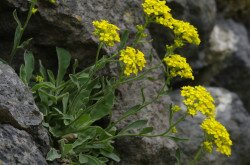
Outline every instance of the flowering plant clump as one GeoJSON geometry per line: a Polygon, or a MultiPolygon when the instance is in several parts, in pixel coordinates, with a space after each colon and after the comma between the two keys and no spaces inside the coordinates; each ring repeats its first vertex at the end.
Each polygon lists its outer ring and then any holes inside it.
{"type": "Polygon", "coordinates": [[[231,155],[231,151],[232,141],[230,140],[230,136],[225,127],[220,123],[213,118],[207,118],[209,119],[205,119],[201,125],[202,130],[203,129],[207,136],[208,142],[203,142],[206,143],[205,147],[210,149],[208,150],[211,151],[212,145],[213,144],[215,144],[217,148],[216,150],[221,153],[226,155],[229,156],[231,155]]]}
{"type": "Polygon", "coordinates": [[[181,95],[185,98],[184,103],[187,107],[188,114],[192,116],[195,116],[199,110],[202,114],[203,114],[208,117],[214,117],[215,115],[215,109],[214,100],[212,96],[210,94],[204,87],[200,86],[190,87],[192,86],[186,86],[181,88],[181,95]]]}
{"type": "Polygon", "coordinates": [[[102,20],[98,21],[94,21],[93,24],[95,28],[95,30],[93,34],[98,37],[100,41],[109,46],[114,46],[115,42],[120,42],[120,38],[118,32],[116,31],[121,30],[118,27],[112,24],[111,24],[106,20],[102,20]]]}
{"type": "MultiPolygon", "coordinates": [[[[94,30],[93,34],[99,40],[95,63],[77,73],[78,60],[70,67],[71,62],[71,57],[69,52],[62,48],[56,48],[58,60],[58,71],[56,76],[51,70],[46,70],[40,60],[39,63],[39,73],[33,74],[35,66],[35,60],[31,51],[25,50],[24,59],[24,63],[20,68],[20,77],[26,85],[29,85],[32,90],[37,105],[44,116],[43,124],[49,131],[53,145],[45,158],[49,161],[59,160],[63,164],[89,164],[94,165],[113,164],[112,160],[119,163],[120,159],[115,150],[114,141],[117,138],[129,136],[154,138],[155,137],[163,137],[171,139],[178,143],[181,140],[187,140],[177,136],[178,129],[178,124],[183,121],[188,117],[194,117],[199,111],[205,116],[205,120],[202,122],[201,127],[205,134],[198,151],[192,162],[195,163],[203,151],[211,153],[215,145],[217,151],[228,156],[231,155],[231,150],[232,142],[226,128],[216,120],[214,100],[210,93],[203,86],[185,86],[181,88],[181,94],[184,98],[183,102],[187,108],[183,116],[175,120],[174,115],[183,112],[180,106],[171,104],[165,108],[169,111],[168,120],[168,127],[158,134],[154,133],[154,128],[148,125],[148,120],[140,119],[134,121],[128,118],[143,110],[148,106],[158,101],[162,96],[167,95],[172,91],[171,82],[175,77],[186,78],[194,80],[191,66],[187,62],[186,58],[175,53],[175,48],[180,48],[186,44],[192,44],[199,45],[200,41],[197,29],[192,25],[186,22],[174,19],[171,14],[170,9],[163,0],[145,0],[142,5],[146,18],[145,24],[137,25],[135,37],[130,39],[128,30],[124,30],[121,39],[118,32],[120,29],[115,25],[111,24],[106,20],[93,21],[94,30]],[[119,103],[115,92],[121,85],[137,81],[152,80],[149,73],[156,74],[159,69],[166,75],[166,80],[160,89],[151,100],[144,95],[143,86],[140,94],[142,102],[129,108],[114,121],[109,120],[107,125],[96,124],[112,117],[114,105],[119,103]],[[174,31],[175,37],[174,41],[171,45],[166,45],[166,53],[163,59],[159,60],[159,64],[152,63],[152,55],[145,56],[138,48],[139,44],[144,44],[147,34],[146,28],[152,22],[160,24],[169,28],[174,31]],[[99,58],[101,50],[104,46],[113,46],[117,43],[119,43],[118,49],[99,58]],[[111,63],[115,63],[118,69],[113,70],[118,74],[104,75],[101,71],[107,68],[111,63]],[[118,124],[125,121],[132,121],[121,129],[118,124]],[[69,66],[73,73],[67,75],[69,66]],[[149,63],[150,68],[145,65],[149,63]]],[[[14,45],[11,54],[10,63],[18,48],[26,48],[22,45],[27,45],[30,40],[20,43],[23,32],[32,15],[37,12],[36,4],[36,0],[30,0],[31,4],[25,25],[23,27],[15,11],[13,14],[18,24],[16,32],[14,45]]],[[[180,152],[178,148],[176,152],[176,159],[178,164],[180,164],[180,152]]],[[[48,0],[52,3],[56,3],[56,0],[48,0]]]]}
{"type": "Polygon", "coordinates": [[[125,74],[127,76],[131,75],[132,73],[137,75],[139,70],[141,71],[145,66],[146,62],[144,55],[142,52],[131,47],[126,47],[126,49],[122,50],[121,49],[121,54],[119,60],[123,62],[125,65],[124,75],[125,74]]]}
{"type": "Polygon", "coordinates": [[[192,69],[188,63],[186,62],[186,58],[179,56],[181,55],[173,54],[175,55],[170,55],[164,58],[163,60],[166,64],[170,70],[170,75],[171,77],[175,77],[180,76],[182,78],[188,78],[193,80],[194,78],[193,74],[192,73],[192,69]]]}

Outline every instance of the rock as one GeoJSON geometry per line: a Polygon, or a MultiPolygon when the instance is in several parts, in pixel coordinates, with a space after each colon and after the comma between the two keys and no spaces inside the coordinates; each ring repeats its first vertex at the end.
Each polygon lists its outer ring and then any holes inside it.
{"type": "Polygon", "coordinates": [[[46,155],[48,151],[50,142],[47,130],[43,128],[41,124],[43,119],[43,115],[42,114],[37,107],[34,101],[34,99],[30,90],[27,86],[24,85],[15,72],[10,66],[4,64],[0,64],[0,123],[6,123],[10,124],[18,129],[25,130],[31,134],[36,141],[43,154],[46,155]]]}
{"type": "MultiPolygon", "coordinates": [[[[214,66],[209,66],[205,72],[209,73],[214,72],[214,77],[211,76],[210,78],[207,77],[205,81],[210,82],[214,86],[218,86],[223,87],[238,94],[242,100],[247,110],[250,112],[250,105],[249,101],[250,93],[249,87],[250,71],[250,43],[248,37],[248,33],[245,27],[241,24],[235,22],[231,20],[227,20],[219,22],[216,26],[220,29],[220,34],[224,33],[225,31],[229,32],[226,34],[228,39],[226,43],[228,43],[226,47],[223,48],[222,45],[225,45],[225,41],[221,40],[214,41],[210,39],[211,45],[217,44],[217,45],[225,50],[216,49],[210,48],[212,51],[209,52],[210,59],[214,59],[219,58],[225,60],[218,60],[214,64],[214,66]]],[[[205,73],[203,76],[204,77],[208,76],[205,73]]]]}
{"type": "Polygon", "coordinates": [[[39,110],[38,109],[35,103],[32,95],[28,87],[26,87],[16,74],[14,70],[10,67],[9,66],[4,64],[0,64],[0,122],[3,123],[10,123],[16,127],[20,128],[21,129],[28,129],[32,130],[33,128],[38,126],[42,123],[43,117],[39,110]]]}
{"type": "Polygon", "coordinates": [[[227,18],[234,18],[232,19],[239,21],[237,22],[242,22],[247,25],[250,26],[250,20],[248,16],[249,16],[250,12],[250,0],[239,1],[229,0],[216,0],[217,6],[218,6],[218,10],[220,14],[227,18]]]}
{"type": "MultiPolygon", "coordinates": [[[[225,126],[229,132],[233,143],[232,152],[232,156],[230,157],[223,156],[215,152],[212,154],[208,154],[198,163],[204,165],[223,165],[221,164],[233,165],[237,164],[246,165],[250,163],[250,159],[246,153],[250,153],[250,147],[249,143],[250,133],[249,129],[250,125],[250,117],[238,96],[234,93],[222,88],[215,88],[209,87],[208,89],[214,97],[216,106],[217,114],[217,120],[225,126]]],[[[193,157],[202,139],[203,132],[199,126],[203,119],[204,118],[200,115],[193,118],[189,117],[176,128],[181,136],[190,138],[190,140],[180,145],[184,154],[184,163],[189,159],[187,158],[193,157]]],[[[171,94],[172,101],[182,106],[182,110],[186,108],[181,102],[182,99],[179,92],[177,90],[171,94]]]]}
{"type": "Polygon", "coordinates": [[[0,164],[6,165],[10,165],[10,164],[14,165],[18,164],[19,165],[26,165],[30,164],[35,165],[47,165],[47,163],[41,152],[36,145],[32,138],[27,132],[19,130],[10,125],[7,125],[3,124],[5,125],[0,125],[0,164]]]}

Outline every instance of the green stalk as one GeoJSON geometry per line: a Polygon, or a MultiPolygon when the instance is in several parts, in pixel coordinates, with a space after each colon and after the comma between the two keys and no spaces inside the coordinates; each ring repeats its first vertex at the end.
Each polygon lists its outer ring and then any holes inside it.
{"type": "Polygon", "coordinates": [[[31,3],[27,17],[23,27],[19,27],[21,28],[20,33],[17,37],[18,37],[17,39],[17,43],[13,45],[13,46],[10,57],[9,62],[10,66],[12,62],[19,46],[24,32],[27,27],[27,26],[32,15],[32,9],[34,8],[35,4],[36,3],[32,1],[31,3]]]}

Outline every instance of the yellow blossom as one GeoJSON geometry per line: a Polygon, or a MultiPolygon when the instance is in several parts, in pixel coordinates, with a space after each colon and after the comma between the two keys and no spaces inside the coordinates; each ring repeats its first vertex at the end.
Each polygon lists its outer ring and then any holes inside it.
{"type": "Polygon", "coordinates": [[[177,105],[175,105],[171,107],[171,109],[173,112],[177,112],[181,110],[181,108],[177,105]]]}
{"type": "Polygon", "coordinates": [[[166,5],[166,1],[160,0],[145,0],[143,4],[142,3],[143,9],[144,11],[147,16],[157,23],[161,24],[167,27],[172,28],[172,19],[173,19],[171,14],[170,13],[171,9],[166,5]]]}
{"type": "Polygon", "coordinates": [[[171,131],[174,135],[175,134],[178,133],[178,129],[177,131],[176,127],[173,127],[171,131]]]}
{"type": "Polygon", "coordinates": [[[36,8],[32,8],[31,12],[33,13],[31,14],[34,14],[39,10],[36,8]]]}
{"type": "Polygon", "coordinates": [[[199,35],[196,28],[192,25],[190,23],[175,19],[172,21],[174,34],[178,37],[182,38],[185,41],[192,44],[199,45],[201,41],[200,42],[199,35]]]}
{"type": "Polygon", "coordinates": [[[39,83],[43,82],[44,80],[45,79],[41,76],[37,75],[35,78],[35,81],[39,83]]]}
{"type": "Polygon", "coordinates": [[[203,141],[203,147],[208,153],[212,153],[213,147],[213,143],[209,141],[205,141],[204,143],[203,141]]]}
{"type": "Polygon", "coordinates": [[[216,148],[216,151],[226,155],[229,156],[231,155],[231,151],[232,141],[231,142],[230,136],[225,127],[220,123],[213,118],[206,118],[201,125],[201,127],[207,135],[212,143],[215,144],[216,148]]]}
{"type": "Polygon", "coordinates": [[[171,77],[175,77],[180,76],[182,78],[189,78],[193,80],[194,78],[192,73],[192,69],[188,63],[186,62],[186,58],[179,56],[181,55],[173,54],[175,55],[171,55],[164,58],[163,60],[166,64],[170,70],[170,75],[171,77]]]}
{"type": "Polygon", "coordinates": [[[137,76],[139,69],[140,71],[145,67],[146,61],[144,55],[142,52],[131,47],[126,47],[126,49],[121,50],[121,54],[119,60],[123,62],[125,64],[125,68],[124,73],[127,77],[128,76],[132,74],[136,74],[137,76]]]}
{"type": "Polygon", "coordinates": [[[100,41],[109,46],[114,46],[115,42],[120,42],[120,38],[118,32],[116,31],[121,30],[116,26],[114,25],[109,23],[109,22],[105,20],[101,20],[99,21],[93,21],[93,24],[95,28],[95,30],[93,34],[98,37],[100,41]]]}
{"type": "Polygon", "coordinates": [[[195,116],[199,110],[202,114],[203,114],[208,117],[214,117],[215,115],[215,109],[214,100],[210,93],[204,87],[200,86],[190,87],[192,86],[183,86],[181,90],[181,95],[185,98],[183,102],[186,105],[188,114],[192,116],[195,116]]]}

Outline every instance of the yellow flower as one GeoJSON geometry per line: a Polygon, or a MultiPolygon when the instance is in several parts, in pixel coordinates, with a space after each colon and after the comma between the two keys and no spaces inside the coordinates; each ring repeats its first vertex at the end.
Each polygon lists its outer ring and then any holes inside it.
{"type": "Polygon", "coordinates": [[[188,63],[186,62],[186,58],[179,56],[181,55],[173,54],[175,55],[171,55],[164,58],[163,60],[166,64],[170,70],[170,75],[171,77],[175,77],[180,76],[182,78],[189,78],[193,80],[194,78],[194,77],[192,73],[192,69],[188,63]]]}
{"type": "Polygon", "coordinates": [[[171,14],[170,13],[171,9],[166,5],[166,1],[160,0],[145,0],[143,4],[142,5],[144,11],[147,16],[151,18],[151,19],[157,23],[161,24],[167,27],[172,28],[172,19],[173,19],[171,14]]]}
{"type": "Polygon", "coordinates": [[[201,125],[201,127],[208,136],[210,140],[210,142],[216,145],[216,151],[226,155],[229,156],[231,155],[231,150],[232,142],[230,138],[230,136],[225,127],[220,123],[213,118],[206,118],[201,125]]]}
{"type": "Polygon", "coordinates": [[[34,14],[39,10],[36,8],[32,8],[31,12],[33,13],[31,14],[34,14]]]}
{"type": "Polygon", "coordinates": [[[171,107],[171,109],[173,112],[177,112],[181,110],[181,108],[177,105],[175,105],[171,107]]]}
{"type": "Polygon", "coordinates": [[[56,2],[56,0],[49,0],[50,3],[55,4],[56,2]]]}
{"type": "Polygon", "coordinates": [[[192,44],[199,45],[201,41],[200,42],[199,35],[196,28],[192,25],[190,23],[175,19],[172,22],[173,26],[173,30],[175,35],[181,38],[185,41],[192,44]]]}
{"type": "Polygon", "coordinates": [[[114,46],[115,42],[120,42],[120,38],[118,32],[116,31],[121,30],[116,26],[114,25],[109,23],[109,22],[105,20],[102,20],[98,21],[93,21],[93,24],[95,28],[95,32],[94,30],[93,34],[98,37],[100,41],[109,46],[114,46]]]}
{"type": "Polygon", "coordinates": [[[212,153],[213,147],[213,143],[209,141],[204,141],[203,143],[203,147],[208,153],[212,153]]]}
{"type": "Polygon", "coordinates": [[[37,75],[35,78],[35,81],[39,83],[43,82],[44,80],[45,79],[41,76],[37,75]]]}
{"type": "Polygon", "coordinates": [[[121,54],[119,60],[123,62],[125,64],[125,68],[124,73],[127,77],[128,76],[132,74],[138,74],[138,70],[140,70],[140,71],[145,67],[146,61],[143,53],[142,52],[131,47],[126,47],[126,49],[122,50],[121,49],[121,54]]]}
{"type": "Polygon", "coordinates": [[[173,127],[171,131],[174,135],[175,134],[178,133],[178,129],[177,131],[176,127],[173,127]]]}
{"type": "Polygon", "coordinates": [[[187,108],[187,113],[192,116],[195,116],[199,110],[202,114],[203,114],[208,117],[215,117],[215,109],[214,100],[210,93],[204,87],[200,86],[190,87],[192,86],[183,86],[181,90],[181,95],[185,98],[184,101],[183,101],[187,108]]]}

